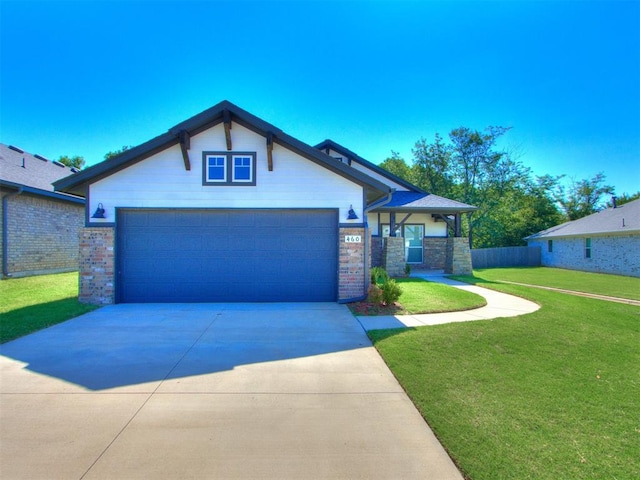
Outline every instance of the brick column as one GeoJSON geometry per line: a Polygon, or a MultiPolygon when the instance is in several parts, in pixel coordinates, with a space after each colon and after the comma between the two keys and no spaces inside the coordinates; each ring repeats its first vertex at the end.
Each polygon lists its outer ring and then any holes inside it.
{"type": "Polygon", "coordinates": [[[365,236],[367,233],[363,227],[340,227],[339,232],[339,272],[338,301],[346,301],[362,297],[366,295],[365,276],[365,236]],[[351,240],[347,242],[347,237],[351,240]],[[357,240],[359,236],[360,241],[357,240]]]}
{"type": "Polygon", "coordinates": [[[80,285],[79,302],[100,305],[115,304],[114,275],[114,229],[109,227],[83,228],[80,234],[80,256],[79,261],[80,285]]]}
{"type": "Polygon", "coordinates": [[[390,277],[400,277],[405,275],[405,268],[406,264],[405,253],[405,245],[403,237],[387,237],[384,239],[383,254],[383,265],[390,277]]]}
{"type": "Polygon", "coordinates": [[[468,240],[468,238],[462,237],[451,237],[447,239],[445,266],[445,273],[456,275],[472,275],[472,270],[471,255],[468,240]]]}

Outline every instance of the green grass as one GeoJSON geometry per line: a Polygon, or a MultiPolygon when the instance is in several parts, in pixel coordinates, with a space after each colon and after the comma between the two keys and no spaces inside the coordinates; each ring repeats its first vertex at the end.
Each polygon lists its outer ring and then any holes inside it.
{"type": "Polygon", "coordinates": [[[354,315],[378,315],[435,313],[466,310],[486,306],[486,300],[479,295],[446,285],[427,281],[420,278],[395,278],[403,291],[396,305],[382,307],[362,302],[348,305],[354,315]]]}
{"type": "Polygon", "coordinates": [[[419,278],[402,278],[395,280],[400,284],[402,291],[399,301],[403,308],[404,312],[409,314],[434,313],[467,310],[481,307],[486,305],[486,300],[482,297],[476,294],[446,285],[427,281],[419,278]]]}
{"type": "Polygon", "coordinates": [[[485,280],[496,281],[500,280],[546,286],[589,293],[640,300],[640,278],[596,273],[580,272],[563,269],[543,267],[532,267],[528,268],[508,268],[480,269],[475,272],[485,280]]]}
{"type": "MultiPolygon", "coordinates": [[[[520,317],[399,330],[381,330],[369,332],[374,344],[454,460],[468,479],[640,479],[640,347],[640,308],[632,306],[513,285],[485,283],[495,289],[531,299],[543,306],[537,312],[520,317]]],[[[487,270],[477,273],[474,282],[489,282],[500,277],[487,270]]]]}
{"type": "Polygon", "coordinates": [[[78,293],[78,272],[28,277],[0,281],[0,344],[69,319],[95,309],[96,306],[79,303],[77,299],[78,293]]]}

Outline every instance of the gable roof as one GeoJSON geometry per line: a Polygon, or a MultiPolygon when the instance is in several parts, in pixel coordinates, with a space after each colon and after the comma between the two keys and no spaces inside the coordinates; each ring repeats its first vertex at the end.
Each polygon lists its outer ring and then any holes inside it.
{"type": "Polygon", "coordinates": [[[339,153],[351,161],[354,161],[383,176],[398,184],[403,186],[409,190],[415,192],[428,193],[415,185],[402,178],[395,175],[383,168],[365,159],[343,146],[330,139],[327,139],[315,146],[316,149],[323,150],[331,149],[339,153]]]}
{"type": "Polygon", "coordinates": [[[229,115],[231,121],[239,124],[265,137],[271,134],[274,142],[364,187],[367,191],[368,201],[373,202],[386,195],[391,191],[389,186],[372,178],[365,174],[352,169],[322,152],[292,137],[273,125],[225,100],[210,108],[170,128],[167,132],[124,152],[117,156],[86,169],[73,176],[62,179],[54,183],[54,189],[72,193],[83,194],[88,184],[117,172],[152,155],[179,143],[182,132],[186,132],[189,136],[193,136],[223,122],[225,116],[229,115]]]}
{"type": "Polygon", "coordinates": [[[74,175],[78,170],[70,168],[58,162],[50,161],[39,155],[33,155],[17,147],[0,144],[0,186],[17,190],[21,188],[25,191],[33,194],[46,196],[76,203],[85,203],[82,198],[61,193],[54,193],[53,182],[70,175],[74,175]]]}
{"type": "Polygon", "coordinates": [[[584,236],[598,234],[617,234],[640,233],[640,199],[620,205],[615,208],[609,208],[585,217],[558,225],[524,238],[530,240],[570,236],[584,236]]]}
{"type": "Polygon", "coordinates": [[[477,207],[426,192],[410,182],[395,175],[383,168],[365,159],[343,146],[329,139],[327,139],[314,147],[322,150],[330,149],[342,155],[351,161],[355,161],[360,164],[395,183],[403,186],[410,191],[394,191],[390,200],[382,206],[373,210],[375,211],[402,211],[406,212],[417,211],[435,213],[450,213],[471,212],[477,210],[477,207]]]}

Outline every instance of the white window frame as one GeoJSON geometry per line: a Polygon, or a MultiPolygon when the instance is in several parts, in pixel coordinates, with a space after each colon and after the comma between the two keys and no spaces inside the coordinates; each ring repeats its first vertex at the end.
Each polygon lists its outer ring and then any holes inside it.
{"type": "MultiPolygon", "coordinates": [[[[255,173],[254,168],[254,163],[253,159],[251,155],[241,154],[236,154],[231,156],[232,182],[235,183],[253,183],[255,173]],[[236,176],[236,159],[248,159],[249,163],[247,167],[248,167],[249,171],[249,179],[238,179],[236,176]]],[[[242,165],[240,167],[244,168],[246,166],[242,165]]]]}
{"type": "Polygon", "coordinates": [[[227,165],[227,161],[226,156],[217,154],[210,154],[205,156],[205,183],[227,183],[228,172],[227,165]],[[222,166],[224,174],[222,179],[216,179],[210,177],[210,169],[211,165],[208,163],[213,159],[222,159],[222,166]]]}

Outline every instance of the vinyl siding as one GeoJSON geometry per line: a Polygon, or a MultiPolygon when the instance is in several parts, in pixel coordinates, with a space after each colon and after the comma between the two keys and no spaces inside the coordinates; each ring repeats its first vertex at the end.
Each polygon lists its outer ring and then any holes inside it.
{"type": "MultiPolygon", "coordinates": [[[[421,224],[425,225],[425,237],[447,237],[447,230],[445,222],[435,222],[430,214],[420,213],[413,213],[405,223],[408,224],[421,224]]],[[[368,213],[368,222],[372,235],[380,235],[380,228],[378,222],[378,213],[368,213]]],[[[389,213],[383,212],[380,215],[380,223],[385,224],[390,224],[389,213]]],[[[395,215],[397,223],[407,215],[405,213],[399,213],[395,215]]]]}
{"type": "Polygon", "coordinates": [[[192,169],[186,172],[179,144],[174,146],[91,185],[88,208],[91,214],[101,202],[106,210],[106,219],[102,222],[114,222],[116,207],[200,208],[339,208],[341,222],[345,221],[350,205],[362,219],[363,188],[356,184],[312,162],[277,144],[273,148],[273,171],[268,171],[265,138],[237,124],[233,124],[231,131],[233,151],[257,152],[256,186],[202,186],[202,151],[226,151],[224,127],[220,124],[192,138],[189,153],[192,169]]]}

